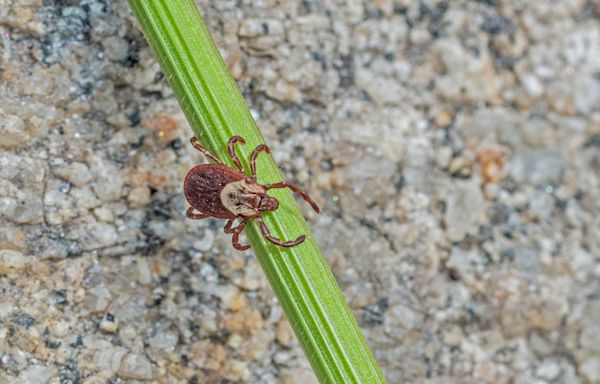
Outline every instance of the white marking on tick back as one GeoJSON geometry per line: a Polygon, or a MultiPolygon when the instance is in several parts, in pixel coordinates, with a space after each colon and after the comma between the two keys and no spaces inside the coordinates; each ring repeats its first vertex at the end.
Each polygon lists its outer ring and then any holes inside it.
{"type": "Polygon", "coordinates": [[[266,194],[266,190],[258,184],[254,183],[249,183],[244,179],[229,183],[222,188],[220,195],[221,201],[224,207],[237,216],[248,217],[256,217],[260,215],[256,208],[259,204],[261,197],[266,194]]]}

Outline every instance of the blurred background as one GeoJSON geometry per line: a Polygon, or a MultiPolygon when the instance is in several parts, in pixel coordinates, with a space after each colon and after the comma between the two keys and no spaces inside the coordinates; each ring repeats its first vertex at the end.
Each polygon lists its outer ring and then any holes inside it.
{"type": "MultiPolygon", "coordinates": [[[[524,0],[220,1],[197,3],[275,158],[288,180],[304,187],[325,209],[318,217],[301,203],[318,241],[390,383],[600,383],[600,2],[593,0],[524,0]]],[[[125,1],[5,0],[0,10],[0,383],[314,383],[314,376],[251,252],[234,251],[221,220],[187,221],[181,183],[189,167],[205,160],[187,144],[191,132],[125,1]]]]}

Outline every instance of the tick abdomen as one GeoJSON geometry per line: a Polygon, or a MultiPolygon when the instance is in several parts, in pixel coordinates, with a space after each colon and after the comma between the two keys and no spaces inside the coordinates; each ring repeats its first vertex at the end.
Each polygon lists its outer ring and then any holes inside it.
{"type": "Polygon", "coordinates": [[[231,218],[235,215],[225,207],[221,201],[221,192],[226,185],[244,178],[242,174],[226,166],[218,164],[202,164],[191,169],[186,176],[184,184],[184,194],[190,205],[205,214],[219,218],[231,218]]]}

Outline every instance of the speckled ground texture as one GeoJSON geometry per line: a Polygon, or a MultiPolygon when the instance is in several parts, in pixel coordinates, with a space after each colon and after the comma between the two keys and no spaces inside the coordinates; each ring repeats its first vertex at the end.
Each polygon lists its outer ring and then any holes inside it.
{"type": "MultiPolygon", "coordinates": [[[[600,383],[600,2],[583,0],[375,1],[199,1],[199,5],[225,59],[286,177],[307,189],[325,209],[308,221],[390,383],[600,383]]],[[[7,0],[0,10],[0,383],[315,383],[315,378],[251,252],[234,252],[219,220],[187,221],[181,187],[186,170],[205,159],[186,144],[191,132],[124,1],[7,0]]]]}

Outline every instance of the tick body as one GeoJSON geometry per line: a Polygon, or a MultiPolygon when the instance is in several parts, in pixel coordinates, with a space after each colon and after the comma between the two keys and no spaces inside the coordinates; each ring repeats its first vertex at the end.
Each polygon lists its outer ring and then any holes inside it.
{"type": "Polygon", "coordinates": [[[224,229],[226,234],[232,234],[232,242],[235,249],[246,250],[251,246],[239,244],[239,236],[250,219],[258,220],[263,236],[272,243],[284,247],[292,247],[301,243],[306,239],[303,235],[292,241],[283,241],[272,236],[262,219],[263,212],[273,212],[280,206],[277,199],[267,195],[268,190],[278,188],[288,188],[301,196],[319,214],[320,209],[307,193],[295,186],[286,182],[282,182],[271,184],[259,184],[256,179],[256,168],[255,161],[260,152],[270,153],[269,148],[263,144],[259,145],[250,156],[251,176],[245,175],[240,162],[235,153],[234,145],[238,143],[245,144],[244,139],[239,136],[233,136],[228,143],[229,156],[237,169],[231,168],[223,164],[216,156],[200,145],[194,136],[190,141],[194,148],[213,160],[216,164],[204,164],[193,167],[186,175],[184,183],[184,192],[186,199],[191,206],[186,213],[187,217],[192,219],[219,218],[228,220],[224,229]],[[238,220],[238,225],[233,228],[234,220],[238,220]]]}

